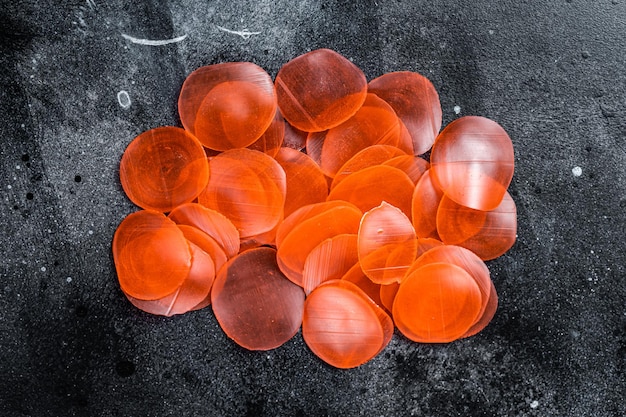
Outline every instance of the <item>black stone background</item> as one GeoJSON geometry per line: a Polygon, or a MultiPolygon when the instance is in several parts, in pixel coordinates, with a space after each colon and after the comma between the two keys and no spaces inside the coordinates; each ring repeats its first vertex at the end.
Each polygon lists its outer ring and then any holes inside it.
{"type": "Polygon", "coordinates": [[[136,1],[128,0],[18,1],[0,0],[0,255],[0,416],[550,416],[624,416],[626,336],[625,231],[626,182],[626,0],[371,1],[206,0],[136,1]],[[518,206],[519,236],[510,252],[488,264],[501,301],[493,322],[478,336],[444,345],[414,344],[397,334],[379,357],[354,370],[338,370],[325,365],[308,350],[300,334],[276,350],[261,353],[242,350],[222,333],[210,309],[168,319],[144,314],[128,303],[118,288],[111,255],[111,240],[117,224],[135,208],[124,195],[118,180],[118,164],[125,146],[141,131],[163,125],[180,125],[175,101],[185,76],[200,66],[226,61],[253,61],[274,77],[282,64],[300,54],[321,47],[333,48],[362,68],[369,80],[388,71],[411,70],[427,76],[439,91],[445,124],[463,115],[483,115],[500,123],[510,134],[516,151],[516,170],[510,191],[518,206]],[[163,46],[140,45],[123,38],[122,34],[145,39],[167,39],[188,35],[183,41],[163,46]],[[127,90],[132,103],[126,110],[118,103],[117,92],[127,90]],[[241,36],[217,28],[261,33],[241,36]],[[582,167],[582,176],[573,176],[573,167],[582,167]]]}

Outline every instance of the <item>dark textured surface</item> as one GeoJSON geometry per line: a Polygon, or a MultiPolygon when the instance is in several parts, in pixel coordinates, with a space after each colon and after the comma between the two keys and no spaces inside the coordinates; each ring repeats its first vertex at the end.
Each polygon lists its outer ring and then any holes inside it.
{"type": "Polygon", "coordinates": [[[217,1],[2,1],[0,8],[0,181],[2,200],[0,207],[0,416],[231,416],[418,415],[433,416],[625,416],[626,294],[626,214],[626,0],[469,1],[217,1]],[[222,333],[210,309],[171,318],[148,316],[128,303],[118,288],[109,247],[116,225],[135,208],[122,193],[117,170],[124,147],[141,131],[163,125],[178,125],[176,98],[185,76],[200,65],[239,60],[256,62],[274,77],[283,62],[319,46],[335,49],[361,66],[369,80],[391,70],[414,70],[430,78],[440,94],[445,125],[458,116],[473,114],[492,118],[508,131],[515,145],[516,171],[510,191],[518,206],[519,238],[510,252],[489,264],[501,304],[492,324],[478,336],[446,345],[417,345],[397,335],[379,357],[354,370],[337,370],[325,365],[307,350],[300,333],[279,349],[258,354],[240,349],[222,333]],[[167,39],[187,35],[185,40],[160,47],[129,42],[122,34],[145,39],[167,39]],[[122,109],[116,93],[127,90],[132,105],[122,109]],[[258,33],[243,37],[218,28],[258,33]]]}

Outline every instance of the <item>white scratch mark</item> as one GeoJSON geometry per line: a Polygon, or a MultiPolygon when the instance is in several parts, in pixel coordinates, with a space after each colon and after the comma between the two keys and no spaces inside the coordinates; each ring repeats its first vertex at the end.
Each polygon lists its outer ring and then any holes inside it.
{"type": "Polygon", "coordinates": [[[123,90],[122,90],[117,93],[118,104],[119,103],[122,108],[127,109],[131,106],[131,100],[127,91],[123,90]]]}
{"type": "Polygon", "coordinates": [[[578,166],[574,166],[576,167],[572,168],[572,174],[576,177],[580,177],[582,174],[582,168],[578,166]]]}
{"type": "Polygon", "coordinates": [[[180,42],[188,36],[186,34],[172,39],[156,40],[136,38],[132,36],[122,33],[122,37],[134,43],[142,45],[153,46],[160,46],[180,42]]]}
{"type": "Polygon", "coordinates": [[[227,33],[234,34],[240,36],[245,40],[249,39],[252,35],[256,35],[262,33],[260,32],[250,32],[247,28],[242,30],[243,31],[236,31],[225,28],[218,25],[216,25],[218,29],[219,29],[227,33]]]}

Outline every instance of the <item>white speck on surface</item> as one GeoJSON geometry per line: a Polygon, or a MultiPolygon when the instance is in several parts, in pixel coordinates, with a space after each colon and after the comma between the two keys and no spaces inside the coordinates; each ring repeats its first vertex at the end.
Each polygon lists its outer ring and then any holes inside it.
{"type": "Polygon", "coordinates": [[[72,278],[68,276],[66,279],[67,284],[68,283],[71,283],[72,282],[72,278]]]}
{"type": "Polygon", "coordinates": [[[12,189],[12,187],[9,183],[9,185],[7,185],[7,189],[10,189],[8,190],[12,189]]]}
{"type": "Polygon", "coordinates": [[[46,271],[46,267],[44,266],[43,266],[40,268],[41,272],[45,272],[46,271]]]}
{"type": "Polygon", "coordinates": [[[88,233],[89,235],[93,235],[94,231],[93,233],[93,230],[89,230],[88,233]]]}
{"type": "Polygon", "coordinates": [[[491,35],[493,35],[495,33],[494,30],[491,29],[487,32],[491,35]]]}
{"type": "Polygon", "coordinates": [[[21,166],[20,165],[16,165],[15,169],[16,167],[16,170],[20,170],[21,168],[21,166]]]}
{"type": "Polygon", "coordinates": [[[117,98],[118,102],[122,108],[126,109],[130,107],[131,105],[131,101],[128,92],[124,90],[122,90],[117,93],[117,98]]]}
{"type": "Polygon", "coordinates": [[[530,404],[530,407],[533,409],[537,408],[539,406],[539,402],[537,400],[533,400],[530,404]]]}
{"type": "Polygon", "coordinates": [[[224,31],[224,32],[240,36],[245,40],[249,39],[252,35],[256,35],[262,33],[260,32],[250,32],[247,28],[240,31],[231,30],[221,26],[217,25],[215,26],[220,30],[224,31]]]}
{"type": "Polygon", "coordinates": [[[158,40],[146,39],[136,38],[132,36],[122,33],[122,37],[128,40],[133,43],[142,45],[153,46],[161,46],[169,44],[183,41],[187,36],[186,34],[175,38],[169,39],[158,40]]]}
{"type": "Polygon", "coordinates": [[[453,109],[456,115],[460,114],[461,110],[461,107],[457,105],[456,106],[455,105],[453,109]]]}
{"type": "Polygon", "coordinates": [[[572,174],[576,177],[580,177],[582,174],[582,168],[578,166],[574,166],[576,167],[572,168],[572,174]]]}

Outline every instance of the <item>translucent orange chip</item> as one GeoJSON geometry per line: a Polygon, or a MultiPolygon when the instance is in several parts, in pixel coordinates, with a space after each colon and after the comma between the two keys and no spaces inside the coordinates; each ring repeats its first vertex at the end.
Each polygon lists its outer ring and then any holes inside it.
{"type": "Polygon", "coordinates": [[[198,228],[191,226],[179,224],[178,226],[189,243],[194,245],[210,256],[214,263],[215,267],[216,274],[227,261],[228,257],[222,246],[212,237],[198,228]]]}
{"type": "Polygon", "coordinates": [[[172,316],[176,314],[183,314],[194,309],[208,297],[215,277],[215,268],[212,258],[200,248],[192,243],[189,243],[192,255],[192,264],[188,275],[181,285],[171,294],[165,297],[155,300],[143,300],[135,298],[125,293],[129,301],[136,307],[151,314],[167,316],[172,316]]]}
{"type": "Polygon", "coordinates": [[[369,82],[368,91],[377,95],[390,104],[409,131],[413,141],[413,146],[415,155],[423,154],[431,148],[442,124],[442,112],[438,94],[431,82],[421,75],[413,72],[403,71],[387,73],[369,82]]]}
{"type": "Polygon", "coordinates": [[[397,168],[381,165],[376,165],[353,173],[348,176],[330,191],[328,200],[343,200],[352,203],[362,211],[365,212],[379,205],[384,201],[402,210],[407,217],[411,218],[411,201],[414,185],[410,178],[404,172],[397,168]]]}
{"type": "Polygon", "coordinates": [[[122,157],[120,164],[120,180],[125,193],[133,203],[145,209],[167,212],[179,205],[194,200],[206,185],[209,178],[209,169],[203,149],[199,141],[182,129],[175,127],[160,127],[143,132],[129,144],[122,157]]]}
{"type": "Polygon", "coordinates": [[[188,203],[177,207],[169,213],[168,217],[178,225],[187,225],[195,227],[205,233],[216,241],[224,250],[229,259],[239,252],[240,244],[240,238],[239,233],[231,221],[222,214],[197,203],[188,203]]]}
{"type": "Polygon", "coordinates": [[[435,182],[432,181],[431,170],[427,170],[418,181],[412,195],[412,220],[416,233],[419,238],[430,238],[439,239],[439,235],[437,231],[437,212],[443,193],[435,182]]]}
{"type": "Polygon", "coordinates": [[[178,102],[178,107],[181,121],[186,130],[196,136],[204,146],[219,151],[248,146],[257,140],[268,128],[274,117],[277,109],[277,102],[271,78],[262,68],[250,62],[229,62],[201,67],[190,74],[183,84],[178,102]]]}
{"type": "Polygon", "coordinates": [[[277,261],[282,272],[291,280],[298,285],[303,286],[303,272],[306,260],[313,249],[325,240],[340,234],[357,234],[362,212],[351,205],[341,205],[329,209],[298,224],[283,238],[278,246],[277,261]]]}
{"type": "MultiPolygon", "coordinates": [[[[392,307],[400,284],[398,282],[395,282],[384,285],[380,285],[380,289],[379,294],[382,305],[389,311],[392,311],[392,307]]],[[[430,238],[417,238],[417,244],[416,259],[431,249],[437,247],[445,245],[441,241],[430,238]]],[[[416,262],[414,262],[405,273],[402,279],[405,279],[414,269],[416,262]]]]}
{"type": "MultiPolygon", "coordinates": [[[[368,94],[366,100],[354,115],[341,124],[325,132],[320,157],[320,167],[323,173],[332,178],[346,162],[361,150],[369,146],[378,144],[399,147],[401,130],[398,118],[392,108],[383,100],[372,94],[368,94]]],[[[310,147],[307,142],[307,151],[310,147]]]]}
{"type": "Polygon", "coordinates": [[[118,278],[122,291],[132,297],[144,300],[153,300],[165,297],[177,290],[183,283],[189,274],[192,264],[192,254],[188,243],[180,229],[162,213],[148,210],[143,210],[128,215],[117,227],[113,240],[112,250],[118,278]]]}
{"type": "Polygon", "coordinates": [[[286,193],[286,179],[284,170],[273,158],[261,152],[243,148],[226,151],[214,157],[209,161],[212,174],[206,189],[202,191],[198,197],[199,203],[223,214],[235,225],[242,239],[258,235],[273,229],[283,217],[283,209],[286,193]]]}
{"type": "Polygon", "coordinates": [[[278,152],[275,158],[285,172],[286,178],[286,195],[284,211],[284,216],[288,216],[297,209],[304,206],[325,201],[328,195],[328,184],[324,175],[317,164],[309,157],[305,154],[296,150],[289,148],[281,148],[278,152]]]}
{"type": "Polygon", "coordinates": [[[382,304],[387,310],[391,312],[393,307],[393,303],[394,301],[400,285],[397,281],[389,284],[384,285],[380,285],[379,296],[382,304]]]}
{"type": "Polygon", "coordinates": [[[301,288],[290,281],[280,272],[276,263],[276,250],[264,247],[253,249],[243,252],[232,259],[224,266],[216,278],[211,294],[213,310],[220,325],[226,334],[238,344],[250,350],[269,350],[279,347],[294,336],[302,323],[304,303],[304,293],[301,288]]]}
{"type": "Polygon", "coordinates": [[[397,168],[406,173],[414,184],[416,184],[422,176],[429,168],[429,163],[424,159],[420,157],[411,155],[400,155],[383,162],[381,164],[397,168]]]}
{"type": "Polygon", "coordinates": [[[284,64],[278,73],[275,81],[279,107],[284,117],[290,124],[303,131],[322,131],[338,125],[348,119],[360,108],[364,101],[367,93],[367,84],[365,76],[362,71],[347,59],[336,52],[328,49],[318,49],[298,57],[284,64]]]}
{"type": "Polygon", "coordinates": [[[343,280],[332,280],[321,285],[314,290],[306,300],[302,328],[303,337],[307,345],[314,354],[329,364],[338,368],[354,368],[367,362],[377,355],[389,342],[393,333],[393,323],[383,310],[370,300],[365,293],[354,284],[343,280]]]}
{"type": "Polygon", "coordinates": [[[477,210],[493,210],[500,204],[511,181],[514,169],[514,152],[512,142],[505,130],[495,122],[486,118],[477,116],[465,116],[450,123],[438,136],[431,153],[431,174],[446,196],[461,205],[477,210]]]}
{"type": "Polygon", "coordinates": [[[496,209],[489,211],[480,211],[459,205],[445,196],[441,200],[437,214],[437,229],[442,241],[447,244],[461,246],[470,250],[475,253],[483,260],[495,259],[509,250],[515,242],[517,231],[516,205],[507,191],[502,201],[496,209]]]}
{"type": "Polygon", "coordinates": [[[496,289],[493,282],[491,282],[490,285],[489,297],[486,304],[485,309],[469,330],[462,336],[463,338],[470,337],[478,333],[484,329],[492,320],[497,310],[498,304],[498,297],[496,289]]]}
{"type": "Polygon", "coordinates": [[[322,283],[329,280],[342,278],[358,260],[357,245],[357,234],[339,234],[323,241],[310,252],[307,257],[304,265],[303,274],[303,287],[307,295],[322,283]]]}
{"type": "Polygon", "coordinates": [[[323,213],[330,209],[337,207],[347,207],[356,211],[359,212],[358,208],[352,204],[341,200],[336,200],[310,204],[297,209],[288,216],[280,224],[276,234],[276,243],[277,247],[281,246],[282,242],[289,233],[297,226],[306,220],[323,213]]]}
{"type": "MultiPolygon", "coordinates": [[[[455,245],[442,245],[434,248],[426,252],[416,260],[407,273],[408,274],[427,264],[441,262],[452,264],[460,267],[470,274],[477,284],[481,293],[481,299],[482,303],[477,320],[482,320],[491,297],[491,302],[497,306],[497,295],[492,299],[491,291],[493,287],[489,270],[483,261],[475,254],[469,250],[455,245]]],[[[484,327],[488,322],[483,325],[482,321],[479,326],[474,325],[468,331],[474,334],[479,331],[474,331],[474,327],[484,327]]],[[[493,317],[494,309],[490,316],[493,317]]]]}
{"type": "MultiPolygon", "coordinates": [[[[380,293],[381,285],[373,282],[365,274],[362,269],[360,263],[357,262],[340,278],[353,283],[359,287],[373,302],[382,307],[385,307],[381,300],[380,293]]],[[[391,308],[386,310],[391,311],[391,308]]]]}
{"type": "Polygon", "coordinates": [[[428,343],[447,343],[462,337],[475,322],[479,315],[482,303],[480,290],[474,279],[464,270],[458,266],[446,263],[432,263],[419,268],[407,276],[401,283],[393,304],[393,319],[398,329],[409,339],[417,342],[428,343]]]}
{"type": "Polygon", "coordinates": [[[399,156],[409,156],[397,147],[389,145],[372,145],[361,150],[349,159],[336,173],[331,184],[331,189],[333,188],[349,175],[362,169],[376,165],[382,164],[387,161],[399,156]]]}
{"type": "Polygon", "coordinates": [[[274,117],[270,125],[261,136],[261,137],[247,147],[250,149],[255,150],[268,154],[274,158],[282,147],[285,134],[285,122],[279,110],[277,109],[274,117]]]}
{"type": "Polygon", "coordinates": [[[358,234],[358,254],[359,262],[363,271],[373,282],[384,285],[401,281],[408,269],[415,260],[417,249],[417,239],[411,222],[401,210],[383,201],[380,205],[365,213],[361,221],[358,234]]]}

